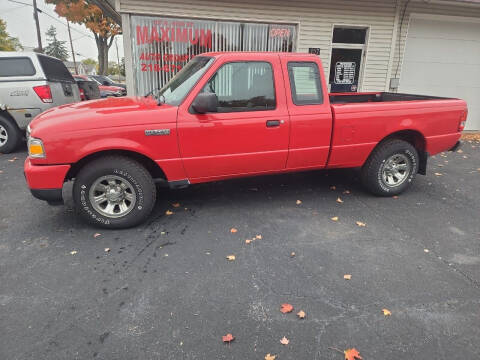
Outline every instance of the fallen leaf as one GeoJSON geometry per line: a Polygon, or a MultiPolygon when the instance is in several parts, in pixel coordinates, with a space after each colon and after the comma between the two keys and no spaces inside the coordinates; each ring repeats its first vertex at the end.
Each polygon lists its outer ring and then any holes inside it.
{"type": "Polygon", "coordinates": [[[100,233],[96,233],[92,236],[95,238],[96,238],[102,235],[100,233]]]}
{"type": "Polygon", "coordinates": [[[72,255],[74,255],[78,253],[76,252],[78,251],[74,250],[69,253],[72,255]]]}
{"type": "Polygon", "coordinates": [[[292,257],[292,258],[296,256],[295,252],[291,252],[290,257],[292,257]]]}
{"type": "Polygon", "coordinates": [[[247,239],[245,240],[246,244],[250,244],[253,240],[251,239],[247,239]]]}
{"type": "Polygon", "coordinates": [[[435,172],[434,175],[439,176],[443,176],[443,174],[441,173],[435,172]]]}
{"type": "Polygon", "coordinates": [[[460,149],[456,152],[459,153],[463,153],[463,151],[464,150],[460,149]]]}
{"type": "Polygon", "coordinates": [[[171,205],[175,208],[176,208],[180,207],[180,203],[174,203],[171,205]]]}
{"type": "Polygon", "coordinates": [[[336,201],[338,203],[343,203],[343,201],[339,196],[336,201]]]}
{"type": "Polygon", "coordinates": [[[262,235],[256,235],[256,237],[255,238],[260,240],[261,238],[262,240],[262,235]]]}
{"type": "Polygon", "coordinates": [[[269,352],[265,357],[264,359],[267,360],[274,360],[276,359],[276,355],[271,355],[269,352]]]}
{"type": "Polygon", "coordinates": [[[425,254],[426,253],[429,253],[429,249],[424,249],[425,254]]]}
{"type": "Polygon", "coordinates": [[[14,162],[19,158],[15,157],[14,158],[7,160],[10,162],[14,162]]]}
{"type": "Polygon", "coordinates": [[[285,314],[285,313],[289,313],[293,311],[293,306],[291,304],[285,303],[281,305],[281,307],[280,311],[285,314]]]}
{"type": "Polygon", "coordinates": [[[393,199],[397,199],[400,197],[396,195],[395,196],[394,194],[393,199]]]}
{"type": "Polygon", "coordinates": [[[234,261],[236,259],[235,256],[236,255],[230,255],[226,256],[227,260],[232,261],[234,261]]]}
{"type": "Polygon", "coordinates": [[[235,339],[235,337],[230,333],[229,333],[224,336],[222,336],[222,338],[223,342],[227,342],[229,343],[235,339]]]}
{"type": "Polygon", "coordinates": [[[169,210],[168,210],[164,213],[168,216],[173,214],[173,211],[169,210]]]}
{"type": "Polygon", "coordinates": [[[344,277],[345,280],[350,280],[352,276],[351,274],[345,274],[344,277]]]}
{"type": "Polygon", "coordinates": [[[391,314],[391,312],[387,309],[383,308],[385,309],[382,309],[383,314],[386,316],[390,316],[391,314]]]}
{"type": "Polygon", "coordinates": [[[3,172],[3,170],[0,170],[0,174],[4,173],[3,172]]]}
{"type": "Polygon", "coordinates": [[[110,248],[105,248],[104,251],[106,252],[110,252],[110,248]]]}
{"type": "Polygon", "coordinates": [[[336,190],[336,186],[330,186],[330,190],[336,190]]]}
{"type": "Polygon", "coordinates": [[[284,336],[280,341],[280,343],[284,345],[288,345],[289,344],[289,340],[284,336]]]}
{"type": "Polygon", "coordinates": [[[302,201],[301,200],[297,200],[296,203],[298,205],[302,204],[302,201]]]}
{"type": "Polygon", "coordinates": [[[339,220],[338,216],[334,216],[336,217],[332,217],[331,220],[334,221],[338,221],[339,220]]]}
{"type": "Polygon", "coordinates": [[[230,231],[232,233],[236,233],[238,230],[235,228],[231,228],[230,231]]]}
{"type": "Polygon", "coordinates": [[[306,317],[306,313],[302,310],[300,310],[297,314],[297,315],[300,319],[304,319],[306,317]]]}
{"type": "Polygon", "coordinates": [[[344,351],[345,356],[345,360],[351,360],[362,359],[362,358],[359,353],[355,348],[351,348],[353,349],[348,349],[344,351]]]}
{"type": "Polygon", "coordinates": [[[348,190],[346,190],[342,193],[345,194],[349,194],[352,193],[348,190]]]}
{"type": "Polygon", "coordinates": [[[356,221],[357,226],[361,227],[365,227],[366,225],[366,224],[360,221],[356,221]]]}

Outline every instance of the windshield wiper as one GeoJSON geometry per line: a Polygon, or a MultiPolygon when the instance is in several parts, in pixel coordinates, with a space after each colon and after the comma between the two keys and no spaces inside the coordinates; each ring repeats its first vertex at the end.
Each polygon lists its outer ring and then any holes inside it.
{"type": "Polygon", "coordinates": [[[146,98],[150,96],[152,96],[154,97],[156,101],[159,106],[165,103],[165,96],[163,95],[161,95],[157,98],[158,97],[152,94],[156,91],[158,91],[162,89],[160,88],[156,88],[148,92],[144,97],[146,98]]]}

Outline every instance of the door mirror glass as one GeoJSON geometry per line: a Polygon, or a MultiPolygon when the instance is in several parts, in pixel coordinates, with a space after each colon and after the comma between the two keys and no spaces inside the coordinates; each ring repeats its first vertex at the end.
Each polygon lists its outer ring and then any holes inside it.
{"type": "Polygon", "coordinates": [[[192,104],[192,107],[195,112],[201,114],[215,112],[217,112],[218,104],[218,99],[215,93],[203,92],[204,93],[199,93],[192,104]]]}

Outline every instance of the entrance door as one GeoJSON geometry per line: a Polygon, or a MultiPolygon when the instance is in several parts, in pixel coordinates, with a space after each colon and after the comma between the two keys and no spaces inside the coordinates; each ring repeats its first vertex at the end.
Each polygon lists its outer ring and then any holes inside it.
{"type": "Polygon", "coordinates": [[[335,26],[333,32],[329,82],[330,86],[330,92],[357,92],[359,88],[361,80],[361,75],[363,67],[363,60],[365,51],[367,34],[367,28],[355,27],[351,27],[335,26]]]}
{"type": "Polygon", "coordinates": [[[330,77],[329,81],[331,85],[331,92],[356,92],[358,89],[360,69],[363,50],[361,49],[356,49],[334,48],[332,51],[330,71],[330,77]]]}
{"type": "Polygon", "coordinates": [[[289,118],[286,105],[284,85],[278,56],[272,56],[270,61],[225,62],[203,87],[201,91],[215,93],[218,100],[217,112],[202,114],[193,113],[189,108],[180,107],[178,117],[178,129],[180,148],[186,173],[193,182],[222,177],[285,170],[288,152],[289,132],[289,118]]]}

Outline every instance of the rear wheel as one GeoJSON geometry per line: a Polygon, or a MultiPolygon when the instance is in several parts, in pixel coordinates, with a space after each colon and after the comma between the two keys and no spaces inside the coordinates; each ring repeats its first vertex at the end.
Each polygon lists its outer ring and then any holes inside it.
{"type": "Polygon", "coordinates": [[[417,150],[409,143],[405,141],[396,139],[391,139],[380,144],[372,153],[362,168],[361,175],[363,184],[374,194],[382,196],[390,196],[399,194],[407,189],[415,177],[418,171],[419,159],[417,150]]]}
{"type": "Polygon", "coordinates": [[[150,173],[139,163],[131,159],[120,156],[107,156],[93,161],[85,166],[78,175],[75,181],[73,192],[75,207],[78,213],[91,224],[107,228],[127,228],[140,224],[148,218],[155,204],[156,196],[156,188],[150,173]]]}
{"type": "Polygon", "coordinates": [[[0,116],[0,152],[5,154],[13,152],[16,148],[22,136],[20,131],[16,125],[12,124],[12,122],[4,117],[0,116]]]}

